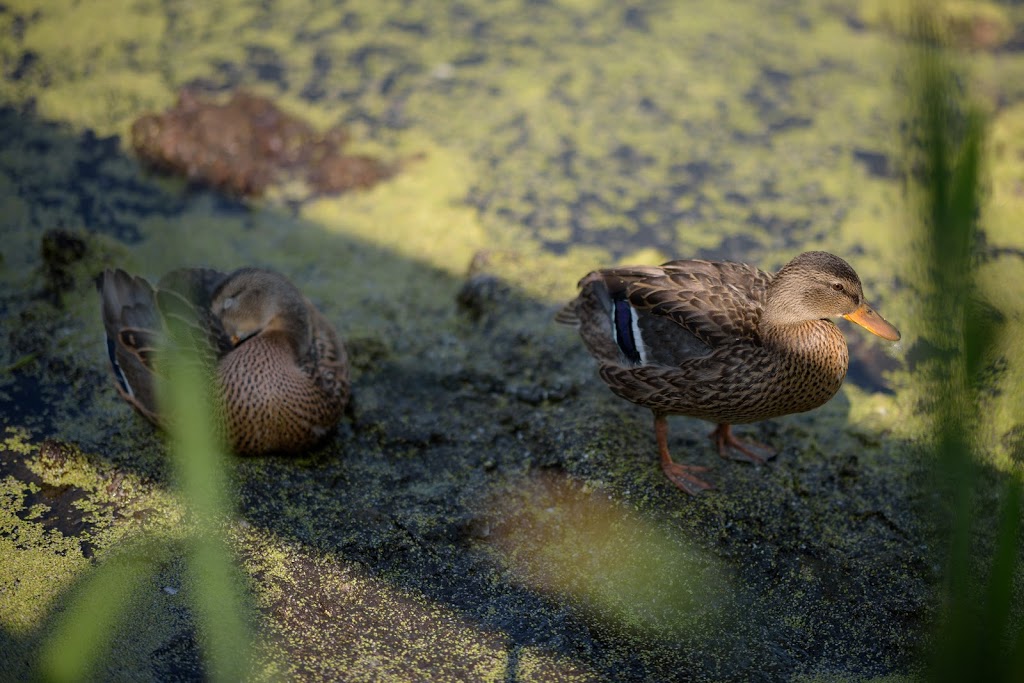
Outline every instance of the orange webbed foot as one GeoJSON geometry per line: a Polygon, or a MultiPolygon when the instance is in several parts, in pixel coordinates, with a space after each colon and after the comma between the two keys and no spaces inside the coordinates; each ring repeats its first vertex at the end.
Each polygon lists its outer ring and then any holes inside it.
{"type": "Polygon", "coordinates": [[[662,470],[668,479],[678,488],[692,495],[696,495],[705,490],[715,488],[710,484],[691,473],[707,471],[708,467],[693,465],[685,465],[673,462],[669,453],[667,443],[667,423],[664,415],[655,414],[654,421],[655,431],[659,449],[662,470]]]}
{"type": "Polygon", "coordinates": [[[715,441],[719,455],[724,459],[745,461],[757,464],[765,464],[767,460],[776,456],[777,452],[767,445],[751,441],[741,441],[732,434],[731,425],[722,423],[708,436],[715,441]],[[738,452],[738,456],[729,454],[728,449],[732,448],[738,452]]]}
{"type": "Polygon", "coordinates": [[[662,461],[662,467],[663,471],[668,479],[677,487],[689,494],[696,495],[705,490],[714,489],[713,485],[694,475],[692,472],[697,471],[705,471],[710,468],[700,466],[696,466],[679,464],[671,461],[667,462],[662,461]]]}

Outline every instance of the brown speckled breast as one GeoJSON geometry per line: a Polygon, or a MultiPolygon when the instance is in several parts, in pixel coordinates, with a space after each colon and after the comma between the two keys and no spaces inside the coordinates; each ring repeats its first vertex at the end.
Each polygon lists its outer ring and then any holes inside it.
{"type": "MultiPolygon", "coordinates": [[[[348,397],[348,376],[341,346],[334,347],[335,358],[301,363],[296,361],[290,345],[274,334],[264,334],[247,341],[222,359],[218,367],[219,383],[221,387],[223,418],[231,446],[238,454],[251,454],[276,451],[295,452],[312,446],[334,428],[341,416],[348,397]]],[[[320,349],[332,350],[321,344],[320,349]]]]}

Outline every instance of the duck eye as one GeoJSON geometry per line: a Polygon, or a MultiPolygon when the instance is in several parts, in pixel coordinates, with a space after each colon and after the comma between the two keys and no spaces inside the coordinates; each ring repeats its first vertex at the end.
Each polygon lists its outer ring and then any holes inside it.
{"type": "Polygon", "coordinates": [[[840,282],[836,282],[832,284],[832,288],[837,292],[843,292],[844,290],[843,286],[840,282]]]}

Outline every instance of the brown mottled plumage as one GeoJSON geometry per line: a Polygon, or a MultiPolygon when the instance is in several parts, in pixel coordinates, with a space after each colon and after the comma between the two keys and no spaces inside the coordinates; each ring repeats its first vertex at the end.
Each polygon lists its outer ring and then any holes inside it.
{"type": "Polygon", "coordinates": [[[300,451],[313,445],[336,427],[349,396],[348,357],[331,324],[285,277],[275,272],[247,267],[230,274],[204,269],[181,269],[167,274],[154,289],[146,280],[119,270],[105,270],[98,283],[111,363],[119,394],[144,416],[161,427],[165,423],[158,411],[155,385],[160,345],[172,338],[181,344],[180,329],[215,370],[219,412],[218,421],[233,451],[240,454],[300,451]]]}
{"type": "Polygon", "coordinates": [[[899,332],[865,303],[859,277],[845,261],[827,252],[807,252],[794,258],[774,276],[746,264],[697,260],[676,260],[657,267],[642,266],[593,271],[580,281],[581,294],[558,313],[557,321],[577,326],[586,347],[599,363],[599,374],[615,394],[652,410],[663,471],[675,485],[693,495],[711,486],[691,473],[705,468],[674,463],[668,453],[666,415],[679,414],[719,423],[712,435],[723,458],[730,446],[755,463],[765,460],[731,434],[730,424],[748,423],[816,408],[831,399],[840,387],[848,367],[848,351],[843,333],[827,318],[842,316],[886,339],[899,340],[899,332]]]}

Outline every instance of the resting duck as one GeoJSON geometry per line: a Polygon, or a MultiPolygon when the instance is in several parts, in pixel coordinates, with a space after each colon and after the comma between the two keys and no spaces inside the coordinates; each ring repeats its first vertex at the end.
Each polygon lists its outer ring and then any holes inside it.
{"type": "Polygon", "coordinates": [[[167,274],[154,288],[144,279],[119,269],[104,271],[98,281],[108,350],[117,390],[140,414],[159,426],[166,426],[158,409],[156,384],[160,345],[172,339],[181,344],[182,336],[169,330],[183,330],[214,369],[219,402],[218,423],[234,453],[300,452],[324,438],[338,423],[350,394],[347,354],[331,324],[291,282],[278,272],[246,267],[229,274],[207,269],[180,269],[167,274]]]}
{"type": "Polygon", "coordinates": [[[693,495],[712,486],[692,473],[708,468],[674,463],[668,451],[666,415],[685,415],[718,423],[711,435],[723,459],[731,447],[745,459],[761,464],[765,459],[733,435],[729,426],[812,410],[835,396],[846,374],[849,355],[844,335],[828,318],[843,316],[886,340],[900,340],[900,333],[865,302],[859,277],[847,262],[828,252],[814,251],[800,254],[773,275],[746,264],[693,259],[672,261],[658,267],[642,266],[593,271],[579,282],[580,294],[557,314],[557,321],[576,326],[587,349],[598,360],[600,376],[616,395],[652,410],[662,469],[674,485],[693,495]]]}

